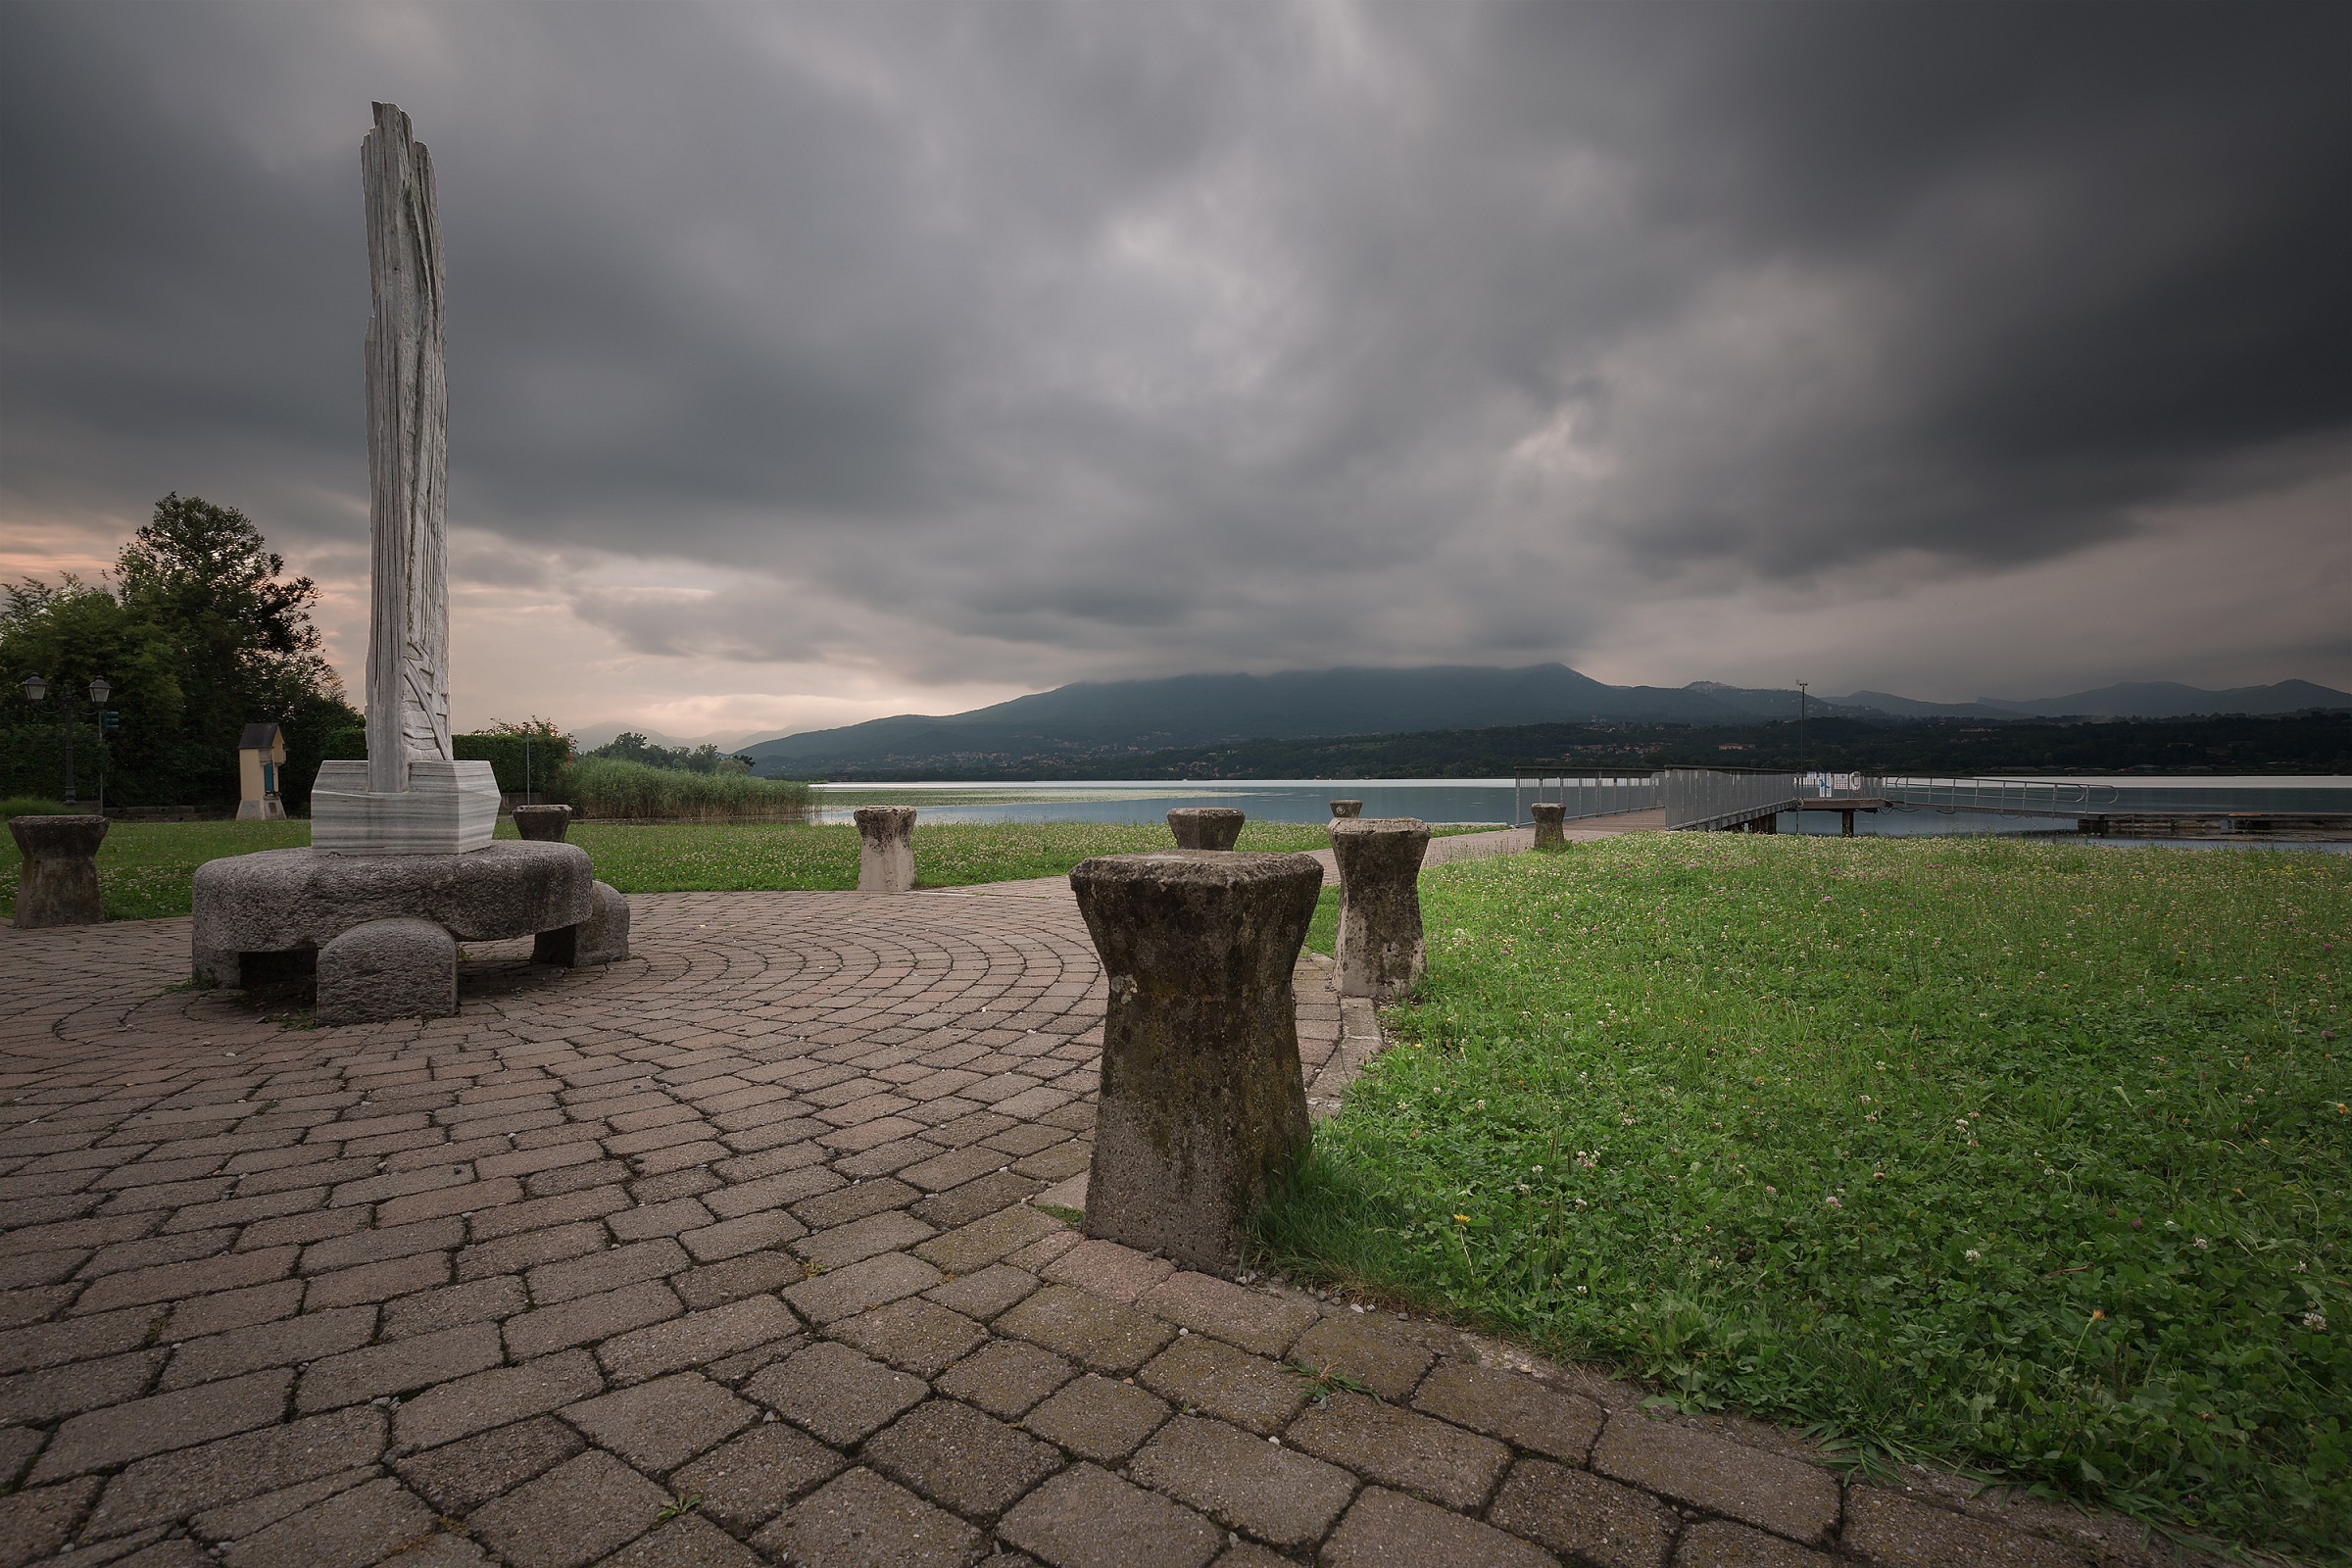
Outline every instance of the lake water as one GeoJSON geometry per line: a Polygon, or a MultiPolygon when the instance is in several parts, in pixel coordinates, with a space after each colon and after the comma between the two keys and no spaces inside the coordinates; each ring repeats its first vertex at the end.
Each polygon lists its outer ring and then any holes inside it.
{"type": "MultiPolygon", "coordinates": [[[[1236,807],[1258,820],[1303,823],[1326,821],[1331,799],[1360,799],[1366,816],[1408,815],[1432,822],[1507,824],[1513,817],[1515,791],[1512,779],[1451,779],[1169,781],[1097,781],[1028,785],[949,782],[903,785],[823,784],[814,786],[818,821],[846,822],[857,805],[914,805],[932,821],[1022,821],[1160,822],[1172,808],[1236,807]]],[[[2092,809],[2267,809],[2286,811],[2352,811],[2352,776],[2173,777],[2138,774],[2076,778],[2092,809]]],[[[1860,814],[1856,832],[1870,836],[1899,836],[2072,832],[2069,817],[1989,815],[1920,808],[1860,814]]],[[[1841,820],[1833,811],[1783,813],[1781,831],[1837,834],[1841,820]]]]}

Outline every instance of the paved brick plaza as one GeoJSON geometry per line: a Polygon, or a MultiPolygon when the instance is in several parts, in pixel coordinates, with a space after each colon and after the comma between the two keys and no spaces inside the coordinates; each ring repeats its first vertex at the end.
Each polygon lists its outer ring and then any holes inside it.
{"type": "MultiPolygon", "coordinates": [[[[1421,1322],[1210,1278],[1077,1234],[1030,1199],[1073,1200],[1087,1161],[1102,1002],[1101,975],[1067,892],[1049,882],[968,894],[682,894],[634,898],[636,957],[602,972],[531,968],[525,943],[475,948],[457,1019],[303,1031],[259,1016],[238,996],[166,990],[187,970],[185,919],[0,935],[0,1568],[35,1562],[283,1568],[755,1564],[1255,1568],[1285,1560],[1383,1568],[1559,1564],[1783,1568],[1853,1559],[1911,1567],[2142,1562],[2134,1530],[1917,1475],[1908,1489],[1845,1486],[1767,1427],[1645,1419],[1637,1390],[1421,1322]],[[1293,1365],[1340,1373],[1378,1397],[1314,1384],[1293,1365]]],[[[1300,1034],[1322,1110],[1375,1041],[1368,1011],[1341,1015],[1312,957],[1300,966],[1300,1034]]]]}

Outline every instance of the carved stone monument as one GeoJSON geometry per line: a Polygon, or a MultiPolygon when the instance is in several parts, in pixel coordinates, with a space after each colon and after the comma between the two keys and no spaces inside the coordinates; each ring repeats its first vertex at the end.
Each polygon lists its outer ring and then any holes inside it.
{"type": "Polygon", "coordinates": [[[1336,819],[1350,819],[1360,817],[1363,806],[1363,801],[1352,799],[1340,799],[1329,802],[1331,816],[1336,819]]]}
{"type": "Polygon", "coordinates": [[[200,979],[234,987],[316,974],[318,1018],[335,1024],[456,1012],[458,942],[534,936],[537,960],[584,967],[627,957],[628,908],[620,893],[593,879],[588,855],[575,845],[542,840],[491,841],[500,796],[490,762],[455,760],[450,740],[445,544],[446,401],[443,362],[443,271],[430,159],[398,107],[379,103],[362,153],[374,306],[365,341],[372,564],[367,760],[323,762],[314,787],[312,846],[217,859],[198,868],[193,881],[192,967],[200,979]]]}
{"type": "Polygon", "coordinates": [[[364,345],[370,488],[371,593],[367,697],[368,760],[322,763],[313,792],[313,848],[345,855],[467,853],[489,845],[500,798],[490,762],[456,760],[450,735],[446,566],[446,400],[443,266],[432,167],[427,149],[414,139],[410,119],[394,105],[378,103],[361,153],[373,306],[364,345]]]}
{"type": "Polygon", "coordinates": [[[1297,1035],[1293,971],[1322,885],[1321,865],[1309,855],[1181,850],[1090,858],[1071,871],[1071,886],[1108,979],[1100,1098],[1085,1211],[1086,1234],[1167,1254],[1185,1267],[1227,1270],[1241,1258],[1245,1220],[1308,1144],[1309,1126],[1297,1035]]]}
{"type": "Polygon", "coordinates": [[[1563,827],[1565,806],[1558,803],[1536,803],[1531,808],[1534,826],[1533,848],[1538,851],[1551,851],[1564,849],[1566,844],[1563,827]]]}
{"type": "Polygon", "coordinates": [[[20,928],[97,923],[102,919],[100,884],[94,858],[107,833],[109,823],[102,814],[68,815],[26,815],[9,818],[9,827],[22,855],[14,926],[20,928]]]}

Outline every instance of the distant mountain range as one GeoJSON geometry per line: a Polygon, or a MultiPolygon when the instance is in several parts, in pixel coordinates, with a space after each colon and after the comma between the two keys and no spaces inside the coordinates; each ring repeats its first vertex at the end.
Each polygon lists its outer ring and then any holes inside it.
{"type": "MultiPolygon", "coordinates": [[[[1112,774],[1118,755],[1254,739],[1276,740],[1569,722],[1666,722],[1713,725],[1797,717],[1799,692],[1698,682],[1680,688],[1609,685],[1555,662],[1522,667],[1436,666],[1391,669],[1352,667],[1264,675],[1223,674],[1070,685],[953,715],[902,715],[762,741],[739,749],[762,775],[803,775],[839,767],[912,767],[1099,758],[1112,774]]],[[[2352,708],[2352,694],[2294,679],[2267,686],[2209,691],[2175,683],[2128,683],[2053,698],[1936,704],[1876,692],[1806,699],[1810,714],[1883,721],[1928,717],[1980,719],[2158,717],[2352,708]]]]}

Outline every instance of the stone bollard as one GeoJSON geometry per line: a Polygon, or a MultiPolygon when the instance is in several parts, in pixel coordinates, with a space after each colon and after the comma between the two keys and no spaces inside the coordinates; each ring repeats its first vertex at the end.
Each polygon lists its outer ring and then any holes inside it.
{"type": "Polygon", "coordinates": [[[862,807],[853,813],[861,837],[858,890],[861,892],[902,893],[912,890],[915,878],[911,832],[918,810],[909,807],[862,807]]]}
{"type": "Polygon", "coordinates": [[[109,829],[106,818],[98,814],[27,815],[9,818],[9,827],[23,857],[16,905],[15,927],[29,928],[97,923],[102,919],[100,889],[94,858],[109,829]]]}
{"type": "Polygon", "coordinates": [[[1246,817],[1245,811],[1229,808],[1172,808],[1166,815],[1177,846],[1180,850],[1233,851],[1246,817]]]}
{"type": "Polygon", "coordinates": [[[1336,949],[1338,992],[1343,996],[1369,997],[1385,1004],[1408,991],[1424,974],[1426,965],[1417,878],[1430,836],[1427,824],[1413,817],[1388,817],[1334,821],[1330,832],[1342,886],[1336,949]]]}
{"type": "Polygon", "coordinates": [[[630,911],[625,896],[610,885],[599,881],[592,883],[594,911],[587,921],[536,934],[531,961],[572,967],[599,966],[629,957],[630,911]]]}
{"type": "Polygon", "coordinates": [[[330,940],[318,952],[316,1016],[323,1024],[380,1021],[408,1017],[437,1017],[457,1014],[457,946],[447,929],[429,920],[402,917],[375,920],[357,925],[330,940]]]}
{"type": "Polygon", "coordinates": [[[1179,851],[1090,858],[1072,870],[1070,883],[1108,978],[1099,1108],[1084,1222],[1085,1233],[1170,1256],[1184,1267],[1227,1271],[1240,1260],[1245,1220],[1308,1144],[1309,1130],[1297,1034],[1292,973],[1320,891],[1321,867],[1307,855],[1179,851]]]}
{"type": "Polygon", "coordinates": [[[1563,832],[1564,805],[1556,803],[1536,803],[1531,808],[1534,823],[1534,849],[1540,851],[1564,849],[1566,843],[1563,832]]]}
{"type": "Polygon", "coordinates": [[[1336,819],[1355,819],[1361,816],[1363,802],[1359,800],[1334,800],[1329,803],[1331,816],[1336,819]]]}
{"type": "Polygon", "coordinates": [[[514,808],[513,817],[519,836],[524,840],[559,842],[564,841],[573,808],[567,805],[528,805],[514,808]]]}

